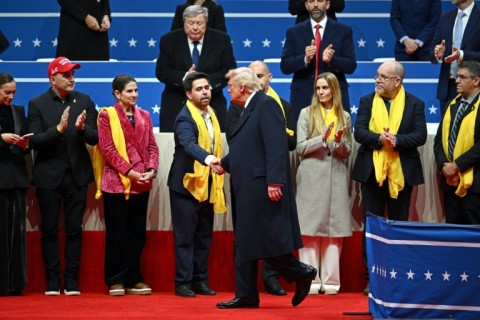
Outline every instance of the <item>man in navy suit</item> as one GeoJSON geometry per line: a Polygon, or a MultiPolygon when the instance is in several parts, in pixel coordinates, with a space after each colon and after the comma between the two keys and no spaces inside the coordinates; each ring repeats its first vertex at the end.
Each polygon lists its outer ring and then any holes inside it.
{"type": "Polygon", "coordinates": [[[192,72],[185,79],[184,86],[188,101],[177,116],[174,127],[175,151],[167,182],[170,190],[170,199],[176,263],[175,288],[175,294],[184,297],[193,297],[197,294],[206,295],[216,295],[214,291],[207,286],[208,268],[208,258],[213,232],[214,204],[212,193],[218,187],[223,198],[223,176],[212,177],[214,173],[224,173],[218,164],[220,160],[214,154],[221,158],[222,141],[219,125],[213,110],[209,105],[211,96],[211,88],[206,73],[192,72]],[[217,184],[211,185],[219,179],[221,186],[217,184]],[[199,199],[199,194],[207,196],[199,199]],[[198,187],[205,185],[205,190],[198,187]],[[193,190],[189,185],[195,186],[193,190]],[[186,183],[188,177],[190,182],[186,183]]]}
{"type": "Polygon", "coordinates": [[[227,103],[222,91],[227,83],[225,76],[228,70],[236,68],[236,64],[230,38],[227,34],[217,30],[207,28],[208,14],[208,9],[197,4],[186,8],[183,15],[185,28],[172,31],[162,36],[160,40],[160,52],[156,64],[156,76],[165,86],[162,96],[160,115],[160,132],[172,132],[175,119],[186,102],[186,97],[183,88],[183,80],[188,73],[197,71],[207,73],[212,87],[212,96],[210,105],[214,108],[222,129],[224,132],[227,110],[227,103]],[[199,63],[195,63],[196,55],[199,63]]]}
{"type": "Polygon", "coordinates": [[[455,80],[457,65],[464,60],[475,60],[480,61],[480,9],[475,4],[473,0],[451,0],[458,7],[457,8],[442,15],[438,24],[433,43],[435,46],[432,51],[432,63],[441,63],[439,78],[437,89],[437,99],[439,100],[442,113],[443,114],[446,108],[446,104],[456,96],[457,90],[457,86],[455,80]],[[456,33],[462,40],[457,43],[453,43],[456,33]],[[458,23],[458,18],[459,14],[464,15],[458,23]],[[457,25],[461,26],[457,32],[456,29],[457,25]]]}
{"type": "Polygon", "coordinates": [[[355,70],[357,65],[353,40],[353,33],[351,27],[327,17],[326,12],[330,6],[330,0],[305,0],[305,6],[311,18],[289,28],[286,33],[286,39],[283,49],[280,67],[284,74],[294,74],[290,88],[291,92],[290,99],[295,120],[297,121],[301,109],[310,104],[313,92],[316,64],[318,64],[318,74],[329,71],[335,74],[340,84],[343,106],[346,111],[350,112],[350,104],[348,92],[348,85],[345,74],[352,74],[355,70]],[[317,25],[320,25],[321,45],[316,56],[315,36],[317,25]]]}
{"type": "MultiPolygon", "coordinates": [[[[361,190],[364,216],[369,213],[383,217],[386,208],[388,219],[392,220],[407,221],[409,216],[409,210],[413,186],[424,183],[422,166],[417,148],[425,144],[427,137],[426,121],[423,101],[405,91],[402,84],[405,73],[403,66],[398,61],[387,61],[380,66],[375,77],[375,92],[361,98],[355,124],[354,133],[355,140],[360,144],[352,172],[352,179],[361,182],[361,190]]],[[[363,252],[366,259],[365,245],[363,252]]],[[[368,286],[364,293],[368,294],[368,286]]]]}
{"type": "Polygon", "coordinates": [[[222,165],[231,176],[231,187],[235,198],[234,215],[236,291],[234,299],[218,303],[217,307],[222,309],[241,308],[259,308],[259,294],[257,284],[258,260],[263,259],[284,278],[289,282],[296,281],[296,291],[292,299],[292,305],[297,306],[306,298],[312,281],[317,273],[317,269],[299,262],[291,253],[302,246],[300,230],[290,169],[289,155],[284,116],[276,101],[262,92],[260,83],[253,70],[244,67],[232,70],[226,75],[229,80],[229,90],[231,101],[244,107],[244,111],[231,135],[229,145],[229,154],[221,160],[222,165]]]}
{"type": "Polygon", "coordinates": [[[430,61],[430,50],[432,46],[434,34],[441,14],[441,0],[392,0],[390,16],[390,23],[396,38],[395,47],[395,59],[398,61],[430,61]]]}

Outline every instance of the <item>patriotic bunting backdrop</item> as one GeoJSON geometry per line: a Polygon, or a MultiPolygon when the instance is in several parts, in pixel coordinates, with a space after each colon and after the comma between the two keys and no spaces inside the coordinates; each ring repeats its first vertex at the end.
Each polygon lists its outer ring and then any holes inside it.
{"type": "Polygon", "coordinates": [[[478,295],[480,288],[480,226],[465,226],[446,224],[432,224],[413,222],[399,222],[368,215],[366,225],[366,241],[368,265],[370,280],[369,309],[375,318],[460,319],[480,319],[480,299],[478,295]]]}

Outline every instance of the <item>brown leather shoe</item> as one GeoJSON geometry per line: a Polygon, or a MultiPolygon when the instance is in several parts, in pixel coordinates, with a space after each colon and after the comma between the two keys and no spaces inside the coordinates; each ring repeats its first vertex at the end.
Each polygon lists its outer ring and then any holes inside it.
{"type": "Polygon", "coordinates": [[[136,284],[132,287],[126,288],[126,292],[127,294],[142,295],[150,295],[152,292],[152,290],[149,285],[146,284],[142,282],[136,284]]]}
{"type": "Polygon", "coordinates": [[[123,285],[124,284],[115,284],[111,286],[110,285],[109,291],[109,295],[112,296],[121,296],[125,295],[125,289],[123,285]]]}

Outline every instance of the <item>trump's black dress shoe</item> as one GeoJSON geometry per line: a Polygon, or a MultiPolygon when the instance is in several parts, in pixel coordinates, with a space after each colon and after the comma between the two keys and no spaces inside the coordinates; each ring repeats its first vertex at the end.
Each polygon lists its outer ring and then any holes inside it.
{"type": "Polygon", "coordinates": [[[283,295],[287,295],[287,293],[286,291],[275,277],[270,279],[264,280],[264,283],[265,293],[273,295],[277,295],[279,296],[283,295]]]}
{"type": "Polygon", "coordinates": [[[195,293],[201,295],[216,295],[216,292],[207,286],[207,285],[204,281],[200,281],[192,284],[192,289],[194,292],[195,293]]]}
{"type": "Polygon", "coordinates": [[[292,304],[293,306],[297,306],[308,296],[310,289],[311,284],[312,282],[315,278],[317,274],[317,269],[313,268],[312,266],[308,265],[304,274],[301,278],[296,281],[296,291],[292,299],[292,304]]]}
{"type": "Polygon", "coordinates": [[[258,308],[259,306],[259,301],[255,299],[240,298],[236,297],[230,301],[226,301],[217,303],[217,308],[224,309],[245,308],[258,308]]]}
{"type": "Polygon", "coordinates": [[[196,296],[194,291],[190,288],[190,285],[185,284],[183,285],[177,285],[175,288],[175,295],[183,297],[189,297],[191,298],[196,296]]]}

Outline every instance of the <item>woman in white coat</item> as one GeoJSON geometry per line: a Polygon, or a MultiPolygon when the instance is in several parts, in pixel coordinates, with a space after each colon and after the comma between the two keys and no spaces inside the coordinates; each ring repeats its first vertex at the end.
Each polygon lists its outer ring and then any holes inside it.
{"type": "Polygon", "coordinates": [[[340,287],[340,270],[339,263],[342,247],[343,237],[352,236],[351,217],[348,190],[349,177],[348,160],[351,150],[351,116],[343,110],[341,99],[341,93],[338,81],[334,74],[327,72],[319,75],[315,81],[314,93],[311,105],[301,110],[297,126],[297,144],[296,151],[301,160],[296,175],[297,190],[296,199],[304,248],[299,250],[300,261],[311,265],[320,270],[319,275],[313,282],[310,290],[310,294],[317,294],[321,292],[328,294],[337,294],[340,287]]]}

